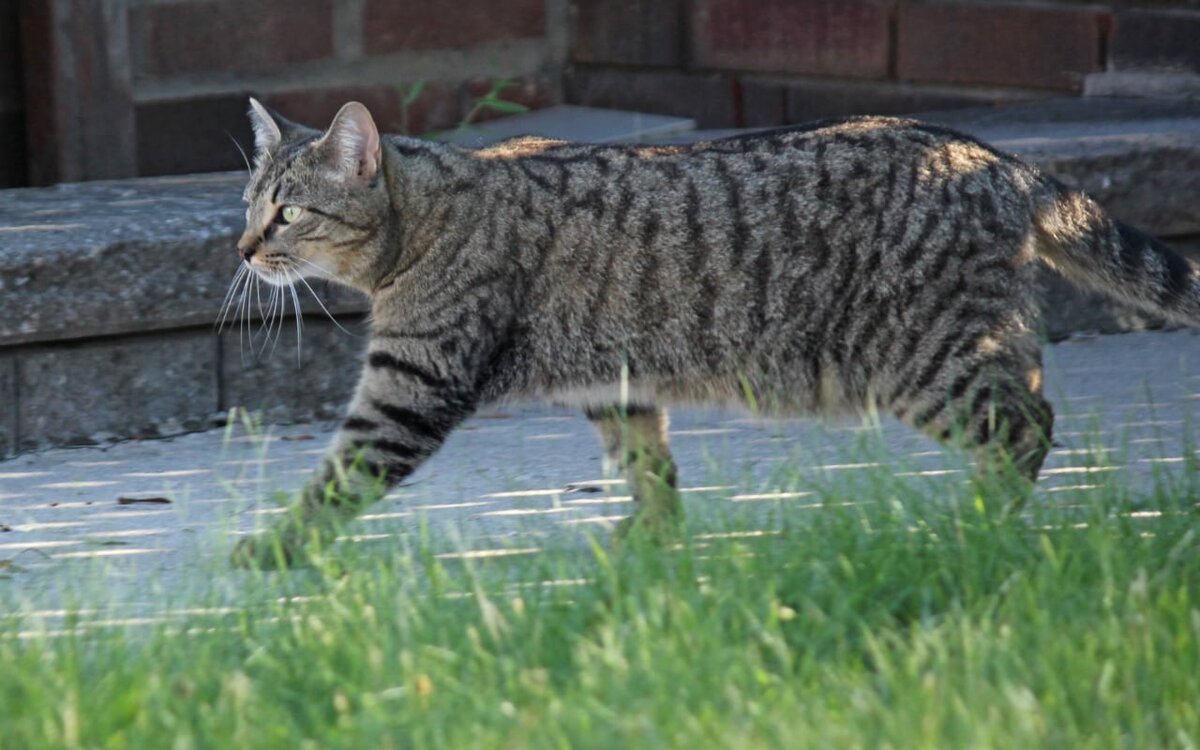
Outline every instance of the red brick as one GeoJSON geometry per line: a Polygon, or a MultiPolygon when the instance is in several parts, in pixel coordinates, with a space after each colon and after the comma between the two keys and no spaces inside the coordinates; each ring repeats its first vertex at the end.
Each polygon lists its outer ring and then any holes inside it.
{"type": "Polygon", "coordinates": [[[125,16],[112,11],[112,5],[88,0],[57,0],[53,2],[24,2],[20,5],[24,79],[28,176],[31,184],[40,185],[57,182],[124,178],[136,175],[135,118],[125,16]]]}
{"type": "MultiPolygon", "coordinates": [[[[21,50],[18,17],[18,3],[14,0],[0,0],[0,188],[26,185],[25,152],[25,120],[22,78],[21,50]]],[[[0,434],[0,455],[3,455],[3,436],[0,434]]],[[[0,433],[4,433],[4,425],[0,423],[0,433]]]]}
{"type": "Polygon", "coordinates": [[[699,67],[879,78],[887,75],[889,62],[889,29],[891,4],[860,0],[696,0],[692,22],[693,62],[699,67]]]}
{"type": "Polygon", "coordinates": [[[783,125],[785,121],[786,84],[779,81],[748,80],[743,78],[739,82],[741,97],[740,115],[737,123],[739,127],[762,127],[783,125]]]}
{"type": "Polygon", "coordinates": [[[0,188],[25,186],[27,182],[25,158],[25,133],[24,112],[0,112],[0,188]]]}
{"type": "Polygon", "coordinates": [[[23,108],[20,26],[17,0],[0,0],[0,112],[13,111],[23,108]]]}
{"type": "Polygon", "coordinates": [[[369,109],[378,127],[385,132],[420,136],[437,129],[444,129],[457,125],[462,115],[459,95],[456,89],[444,84],[432,82],[425,84],[416,100],[409,105],[406,114],[403,102],[407,86],[359,86],[296,90],[269,94],[263,99],[264,103],[289,119],[319,129],[327,127],[340,107],[349,101],[360,101],[369,109]]]}
{"type": "Polygon", "coordinates": [[[682,65],[683,38],[681,21],[682,7],[681,0],[574,0],[571,9],[571,58],[578,62],[627,64],[676,67],[682,65]]]}
{"type": "Polygon", "coordinates": [[[938,5],[902,5],[899,10],[897,36],[897,75],[902,79],[931,82],[997,85],[1055,89],[1079,90],[1084,74],[1100,70],[1101,30],[1108,16],[1095,10],[1011,5],[938,5]]]}
{"type": "Polygon", "coordinates": [[[402,51],[463,48],[487,42],[543,36],[545,32],[545,0],[461,0],[449,5],[443,0],[366,0],[363,12],[364,48],[368,54],[383,54],[402,51]]]}
{"type": "Polygon", "coordinates": [[[253,145],[253,139],[247,115],[248,99],[243,93],[137,104],[136,108],[137,168],[139,176],[152,176],[245,169],[245,163],[236,143],[250,155],[253,145]]]}
{"type": "Polygon", "coordinates": [[[131,12],[131,33],[139,53],[135,58],[140,73],[151,76],[165,76],[216,71],[254,72],[281,68],[290,64],[326,58],[333,55],[331,0],[196,0],[192,2],[136,7],[131,12]]]}
{"type": "Polygon", "coordinates": [[[1112,69],[1118,71],[1141,70],[1154,70],[1200,72],[1200,12],[1168,12],[1129,11],[1116,13],[1109,50],[1112,69]]]}
{"type": "Polygon", "coordinates": [[[725,128],[737,126],[737,83],[731,76],[718,74],[697,75],[674,72],[639,72],[611,69],[593,69],[580,66],[568,72],[565,80],[568,103],[694,118],[702,128],[725,128]]]}

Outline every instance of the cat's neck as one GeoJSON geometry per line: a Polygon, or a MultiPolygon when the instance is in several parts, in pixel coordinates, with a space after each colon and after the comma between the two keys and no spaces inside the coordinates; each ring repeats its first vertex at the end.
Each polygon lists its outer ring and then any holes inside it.
{"type": "Polygon", "coordinates": [[[379,218],[391,237],[385,245],[387,249],[377,260],[376,282],[366,292],[374,295],[388,286],[419,262],[437,238],[441,222],[439,208],[444,208],[447,200],[474,182],[477,165],[467,152],[445,144],[400,136],[393,136],[384,140],[381,174],[388,192],[391,216],[379,218]]]}

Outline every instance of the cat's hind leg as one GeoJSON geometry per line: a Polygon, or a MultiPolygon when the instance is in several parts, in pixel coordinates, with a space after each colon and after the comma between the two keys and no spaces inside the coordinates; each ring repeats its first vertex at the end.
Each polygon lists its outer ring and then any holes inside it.
{"type": "Polygon", "coordinates": [[[1025,334],[999,346],[991,339],[984,340],[983,353],[978,349],[958,359],[943,364],[933,384],[896,409],[896,413],[902,420],[943,441],[957,443],[975,454],[976,477],[983,485],[1001,489],[1007,495],[1006,506],[1018,507],[1028,496],[1051,446],[1054,410],[1042,393],[1043,372],[1040,348],[1033,334],[1025,334]]]}
{"type": "Polygon", "coordinates": [[[586,414],[598,431],[608,459],[622,470],[635,503],[634,513],[620,524],[617,533],[619,539],[637,529],[654,539],[663,540],[677,536],[682,518],[682,504],[677,487],[677,469],[668,447],[667,434],[668,419],[664,410],[652,406],[630,405],[624,406],[612,405],[601,407],[588,407],[586,414]]]}

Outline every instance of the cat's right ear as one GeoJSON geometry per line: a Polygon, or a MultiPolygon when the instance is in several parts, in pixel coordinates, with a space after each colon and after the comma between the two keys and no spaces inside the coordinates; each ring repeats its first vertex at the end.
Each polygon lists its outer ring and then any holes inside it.
{"type": "Polygon", "coordinates": [[[256,99],[252,97],[250,101],[250,108],[248,112],[254,134],[256,154],[260,154],[278,146],[282,140],[282,132],[275,118],[270,111],[256,99]]]}

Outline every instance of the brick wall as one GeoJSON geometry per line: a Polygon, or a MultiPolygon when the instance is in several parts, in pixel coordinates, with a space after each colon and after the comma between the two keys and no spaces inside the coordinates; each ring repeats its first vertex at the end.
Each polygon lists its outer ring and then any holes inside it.
{"type": "Polygon", "coordinates": [[[355,98],[367,104],[383,129],[419,134],[456,125],[467,110],[473,84],[481,77],[506,77],[520,82],[509,97],[540,105],[556,98],[551,50],[546,41],[546,0],[461,0],[452,7],[437,0],[192,0],[137,4],[129,13],[131,56],[139,137],[137,163],[141,175],[239,168],[242,159],[224,133],[230,132],[244,143],[250,138],[244,115],[247,93],[255,93],[291,119],[324,126],[343,103],[355,98]],[[419,80],[425,83],[420,96],[405,106],[404,93],[419,80]]]}
{"type": "Polygon", "coordinates": [[[0,188],[25,184],[25,154],[24,103],[21,60],[21,50],[18,17],[18,0],[0,0],[0,188]]]}
{"type": "Polygon", "coordinates": [[[292,118],[320,126],[351,97],[366,102],[386,130],[420,133],[453,126],[497,77],[518,82],[505,96],[536,108],[559,100],[695,117],[708,127],[777,125],[834,115],[925,111],[1059,95],[1155,93],[1200,95],[1200,0],[457,0],[0,0],[0,186],[130,176],[238,169],[242,158],[231,140],[247,146],[246,95],[256,94],[292,118]],[[418,81],[426,83],[419,97],[405,104],[405,92],[418,81]]]}
{"type": "MultiPolygon", "coordinates": [[[[7,175],[4,144],[25,141],[20,129],[24,120],[37,125],[25,159],[33,164],[27,179],[34,184],[112,177],[241,169],[242,157],[230,138],[246,148],[252,140],[245,115],[248,95],[255,94],[293,120],[324,126],[341,104],[353,98],[366,102],[383,128],[417,134],[458,125],[476,97],[498,78],[516,82],[503,97],[536,107],[558,100],[562,59],[552,33],[561,23],[563,0],[381,0],[0,0],[0,181],[7,175]],[[25,116],[8,102],[22,96],[9,90],[23,79],[33,81],[31,106],[25,116]],[[97,165],[87,160],[98,142],[129,150],[97,165]],[[417,81],[425,83],[420,96],[405,105],[404,94],[417,81]],[[23,76],[18,61],[20,41],[28,52],[23,76]],[[100,103],[120,110],[91,116],[100,103]],[[127,144],[116,144],[117,134],[134,133],[127,144]]],[[[7,184],[20,183],[26,175],[16,172],[7,184]]]]}
{"type": "Polygon", "coordinates": [[[566,85],[567,101],[697,117],[703,127],[770,126],[830,116],[866,113],[897,114],[1084,93],[1088,85],[1101,93],[1140,94],[1157,75],[1183,77],[1185,90],[1200,98],[1200,1],[1122,2],[964,0],[573,0],[570,15],[571,39],[566,85]]]}

